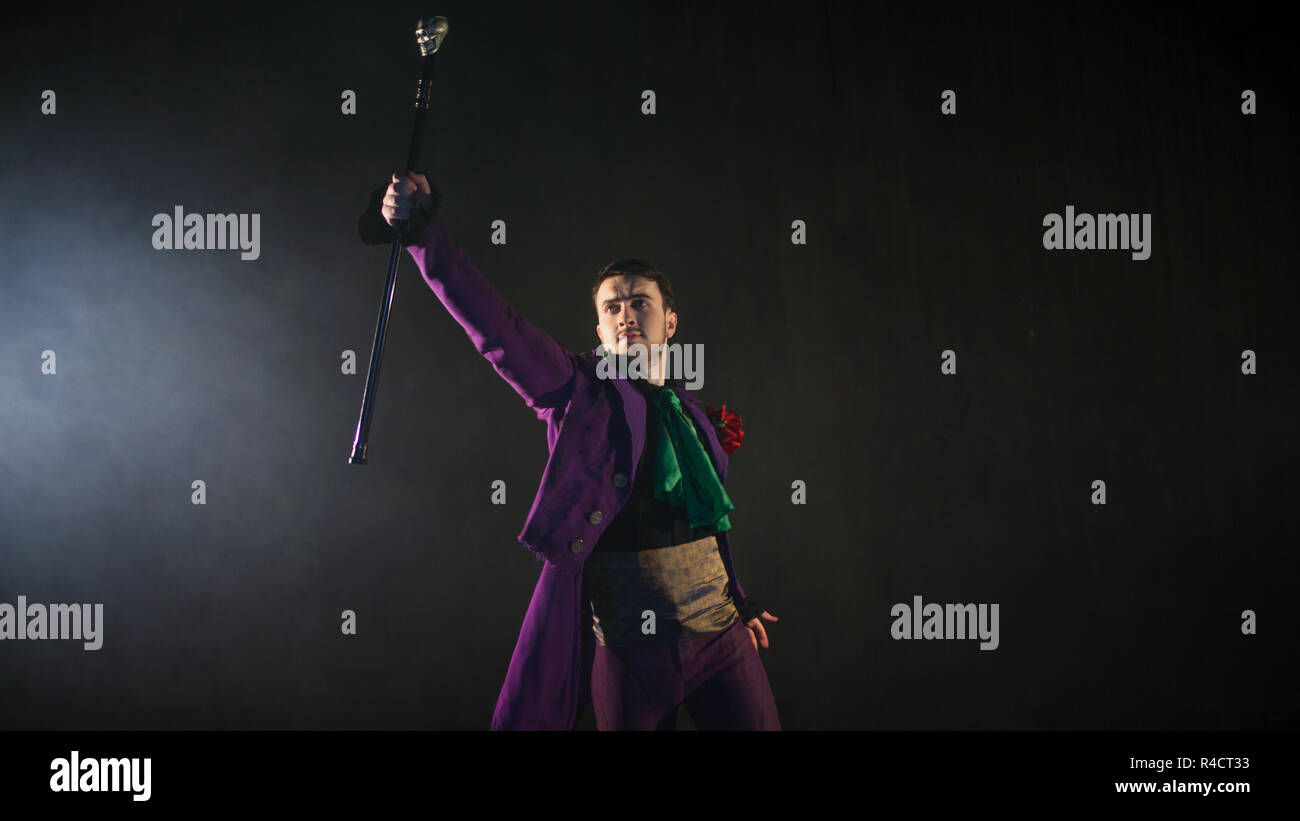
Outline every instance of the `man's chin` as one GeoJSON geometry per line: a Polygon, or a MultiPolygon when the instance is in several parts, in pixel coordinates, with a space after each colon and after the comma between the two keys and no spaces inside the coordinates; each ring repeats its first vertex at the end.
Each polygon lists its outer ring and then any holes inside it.
{"type": "Polygon", "coordinates": [[[649,355],[653,347],[653,343],[648,342],[645,337],[639,336],[635,336],[630,341],[625,338],[620,338],[617,345],[613,347],[605,345],[606,350],[615,355],[626,356],[649,355]]]}

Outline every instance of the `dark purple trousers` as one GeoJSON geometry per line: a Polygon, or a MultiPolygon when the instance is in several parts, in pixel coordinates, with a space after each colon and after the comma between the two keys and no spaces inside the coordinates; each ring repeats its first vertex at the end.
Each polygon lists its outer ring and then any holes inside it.
{"type": "Polygon", "coordinates": [[[675,730],[678,706],[684,704],[698,730],[781,730],[778,714],[766,672],[746,626],[738,619],[729,629],[675,643],[647,643],[629,647],[595,646],[591,686],[592,707],[599,730],[675,730]]]}

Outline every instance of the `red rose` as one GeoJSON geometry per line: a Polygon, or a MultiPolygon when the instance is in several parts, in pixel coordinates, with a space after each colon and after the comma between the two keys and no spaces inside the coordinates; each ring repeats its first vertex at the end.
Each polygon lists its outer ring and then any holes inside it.
{"type": "Polygon", "coordinates": [[[733,411],[728,411],[724,402],[720,410],[716,411],[710,406],[706,406],[706,412],[717,430],[717,434],[721,445],[725,453],[729,455],[739,448],[743,440],[744,434],[741,424],[741,417],[733,411]]]}

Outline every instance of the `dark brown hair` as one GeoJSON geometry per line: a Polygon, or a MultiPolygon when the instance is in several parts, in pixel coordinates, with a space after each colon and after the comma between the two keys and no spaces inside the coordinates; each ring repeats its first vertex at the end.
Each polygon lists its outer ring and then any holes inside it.
{"type": "Polygon", "coordinates": [[[665,312],[675,310],[675,295],[671,284],[665,275],[658,269],[639,259],[623,259],[609,263],[598,273],[591,291],[593,306],[601,285],[606,279],[623,275],[631,275],[643,277],[656,283],[660,291],[665,312]]]}

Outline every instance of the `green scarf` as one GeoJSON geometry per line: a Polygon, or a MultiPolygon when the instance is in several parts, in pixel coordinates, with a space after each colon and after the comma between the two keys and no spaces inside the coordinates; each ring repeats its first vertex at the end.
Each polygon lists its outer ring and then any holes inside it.
{"type": "Polygon", "coordinates": [[[684,508],[692,527],[716,526],[718,532],[729,530],[731,526],[726,514],[734,509],[703,446],[698,439],[694,425],[682,407],[679,399],[671,388],[665,386],[660,388],[655,399],[660,416],[660,433],[657,453],[653,454],[655,498],[668,502],[671,506],[684,508]]]}

